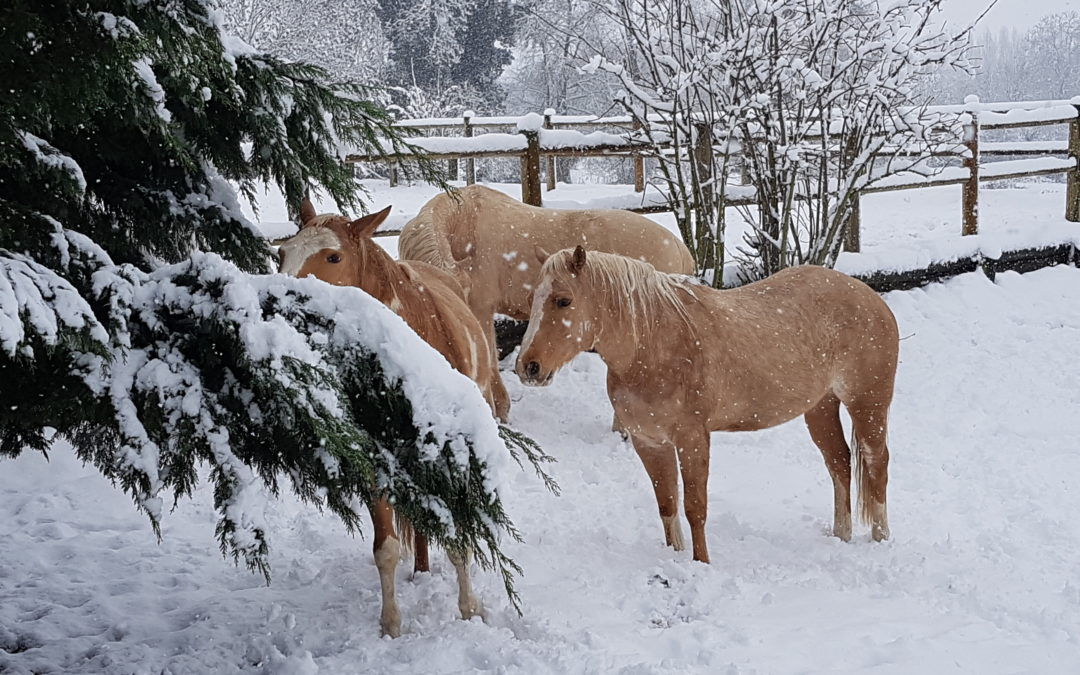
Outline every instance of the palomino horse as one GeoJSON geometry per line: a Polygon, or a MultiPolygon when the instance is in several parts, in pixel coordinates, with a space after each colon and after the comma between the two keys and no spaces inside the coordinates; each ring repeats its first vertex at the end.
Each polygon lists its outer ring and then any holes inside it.
{"type": "MultiPolygon", "coordinates": [[[[304,200],[301,210],[302,230],[280,245],[280,271],[296,277],[313,276],[333,284],[359,287],[397,313],[426,341],[441,353],[453,367],[475,381],[494,410],[498,400],[509,401],[498,374],[493,345],[489,344],[484,331],[463,300],[461,288],[448,274],[424,263],[397,263],[370,236],[389,214],[390,208],[351,222],[340,215],[317,215],[310,201],[304,200]]],[[[383,635],[400,636],[400,616],[395,593],[395,573],[398,561],[404,551],[413,548],[416,571],[427,571],[429,566],[427,540],[419,534],[410,542],[411,526],[399,519],[397,523],[406,542],[404,548],[396,530],[393,509],[387,501],[381,500],[370,507],[374,528],[374,557],[380,576],[383,603],[380,624],[383,635]]],[[[450,559],[457,571],[459,590],[458,606],[464,619],[481,614],[483,610],[472,592],[466,557],[451,554],[450,559]]]]}
{"type": "Polygon", "coordinates": [[[541,261],[534,256],[537,246],[550,251],[582,245],[594,250],[610,252],[649,262],[660,271],[687,274],[694,273],[694,259],[679,238],[646,217],[621,210],[556,210],[526,205],[498,191],[478,185],[458,189],[454,195],[442,193],[430,200],[402,230],[399,241],[399,257],[404,260],[421,260],[452,272],[464,286],[469,305],[494,344],[493,318],[497,312],[520,320],[528,319],[530,307],[528,297],[538,278],[541,261]]]}
{"type": "Polygon", "coordinates": [[[859,511],[878,542],[889,537],[886,506],[888,451],[886,441],[888,409],[892,398],[899,346],[897,324],[887,304],[865,284],[836,271],[809,266],[786,269],[762,281],[732,290],[714,290],[683,276],[659,273],[646,263],[578,248],[552,254],[544,263],[532,304],[530,321],[517,362],[517,372],[525,384],[546,385],[558,369],[583,350],[593,348],[608,366],[608,396],[623,427],[627,430],[653,484],[667,543],[680,551],[684,546],[678,518],[677,472],[682,471],[685,513],[691,529],[694,560],[709,562],[705,533],[711,431],[763,430],[803,415],[812,438],[822,453],[834,486],[834,535],[846,541],[851,537],[850,479],[854,454],[859,511]],[[845,439],[838,410],[843,402],[853,421],[853,454],[845,439]]]}

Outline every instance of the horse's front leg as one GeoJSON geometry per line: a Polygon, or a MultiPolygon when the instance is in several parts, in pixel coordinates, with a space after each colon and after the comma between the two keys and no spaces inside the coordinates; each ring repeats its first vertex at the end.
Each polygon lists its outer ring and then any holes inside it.
{"type": "Polygon", "coordinates": [[[374,559],[379,572],[382,595],[382,607],[380,621],[381,634],[395,638],[400,636],[400,613],[396,597],[395,580],[396,568],[401,555],[401,544],[395,531],[393,510],[388,501],[381,499],[371,505],[370,509],[375,531],[373,539],[374,559]]]}
{"type": "Polygon", "coordinates": [[[710,437],[709,433],[703,429],[690,431],[683,429],[674,437],[684,488],[684,507],[687,519],[690,525],[694,560],[709,563],[709,557],[705,533],[705,524],[707,516],[710,437]]]}
{"type": "Polygon", "coordinates": [[[633,445],[647,472],[653,487],[664,531],[666,544],[679,552],[685,549],[684,539],[678,517],[678,467],[674,448],[670,444],[658,443],[637,435],[631,434],[633,445]]]}

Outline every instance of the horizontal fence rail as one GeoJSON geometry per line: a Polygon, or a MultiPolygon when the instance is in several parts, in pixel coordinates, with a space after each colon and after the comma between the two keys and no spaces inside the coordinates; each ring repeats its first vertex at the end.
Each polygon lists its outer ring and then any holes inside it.
{"type": "MultiPolygon", "coordinates": [[[[992,280],[999,274],[1010,271],[1022,273],[1060,264],[1076,265],[1080,260],[1080,244],[1074,242],[1001,251],[993,258],[981,254],[963,255],[946,261],[932,262],[926,268],[897,271],[881,271],[866,273],[852,273],[853,277],[862,281],[879,293],[915,288],[963,274],[980,271],[992,280]]],[[[528,322],[505,318],[498,318],[495,324],[496,340],[499,359],[505,358],[522,342],[528,322]]]]}
{"type": "MultiPolygon", "coordinates": [[[[963,165],[930,170],[925,166],[879,178],[859,191],[863,194],[953,185],[962,185],[962,235],[978,233],[978,200],[980,182],[1063,174],[1067,176],[1065,215],[1070,222],[1080,220],[1080,97],[1065,101],[989,103],[972,102],[956,106],[930,106],[929,113],[963,115],[964,134],[953,150],[937,155],[961,160],[963,165]],[[979,142],[982,131],[1039,127],[1053,125],[1069,125],[1069,141],[979,142]],[[981,157],[1022,157],[1001,162],[981,163],[981,157]]],[[[630,116],[556,115],[549,109],[542,115],[531,113],[523,116],[479,117],[467,112],[462,118],[435,118],[397,121],[396,126],[422,131],[458,134],[409,138],[407,144],[416,150],[382,155],[347,155],[346,163],[389,162],[390,185],[396,185],[396,163],[420,157],[447,161],[451,180],[457,178],[458,160],[465,160],[465,183],[475,183],[475,158],[502,158],[521,162],[522,202],[542,206],[541,166],[546,164],[547,190],[555,189],[555,160],[560,157],[624,157],[634,162],[635,192],[645,192],[644,158],[674,151],[671,147],[643,141],[630,116]]],[[[747,206],[756,203],[752,185],[726,185],[727,203],[732,206],[747,206]]],[[[857,251],[859,238],[858,207],[850,224],[846,250],[857,251]]],[[[645,213],[670,210],[666,202],[643,203],[627,210],[645,213]]],[[[739,156],[739,143],[731,140],[713,148],[713,152],[739,156]]]]}

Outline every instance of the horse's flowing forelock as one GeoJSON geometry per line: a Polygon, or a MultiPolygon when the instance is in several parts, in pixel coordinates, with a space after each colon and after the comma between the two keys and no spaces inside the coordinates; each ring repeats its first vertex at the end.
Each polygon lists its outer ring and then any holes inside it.
{"type": "MultiPolygon", "coordinates": [[[[693,278],[682,275],[657,272],[652,264],[618,255],[589,251],[583,271],[592,287],[603,291],[608,297],[610,308],[619,313],[622,318],[628,319],[636,339],[641,339],[660,327],[666,315],[673,312],[687,327],[692,328],[684,299],[679,296],[678,291],[683,291],[692,296],[694,283],[693,278]]],[[[544,265],[550,265],[555,275],[566,277],[572,275],[569,265],[572,255],[552,255],[544,265]]]]}

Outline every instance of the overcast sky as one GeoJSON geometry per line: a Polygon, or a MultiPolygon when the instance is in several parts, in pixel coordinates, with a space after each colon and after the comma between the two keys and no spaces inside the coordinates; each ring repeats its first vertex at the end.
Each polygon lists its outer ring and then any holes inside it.
{"type": "MultiPolygon", "coordinates": [[[[1043,16],[1065,11],[1080,11],[1080,0],[999,0],[983,21],[980,27],[995,30],[1003,27],[1014,26],[1019,29],[1025,29],[1035,24],[1043,16]]],[[[961,21],[966,23],[975,17],[989,4],[989,0],[947,0],[943,5],[944,15],[951,21],[961,21]]]]}

